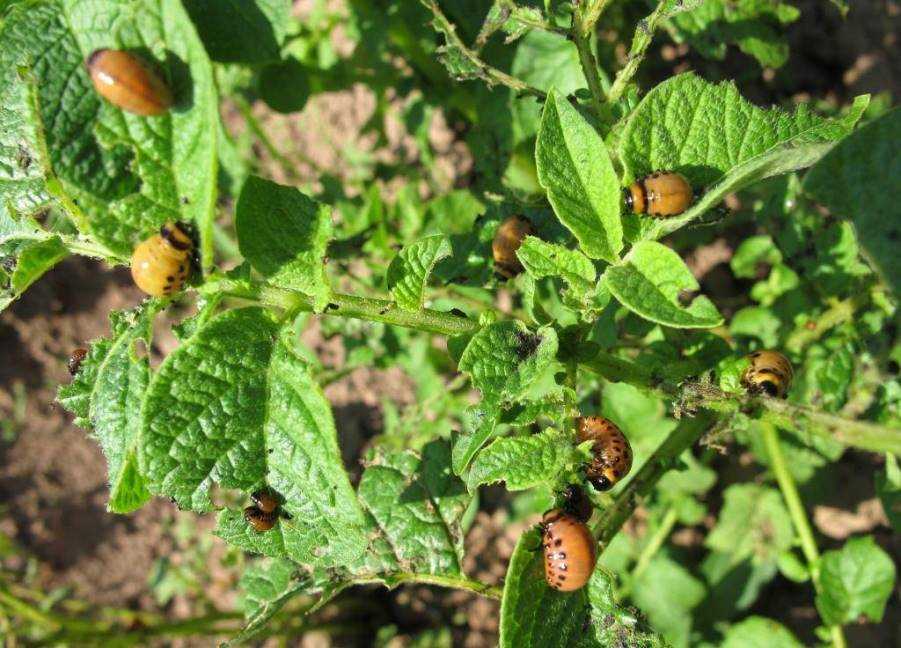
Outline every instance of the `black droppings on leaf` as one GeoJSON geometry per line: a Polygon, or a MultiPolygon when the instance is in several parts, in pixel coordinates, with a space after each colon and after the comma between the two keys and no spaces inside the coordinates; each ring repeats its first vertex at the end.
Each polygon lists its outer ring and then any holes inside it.
{"type": "Polygon", "coordinates": [[[522,361],[533,355],[542,342],[542,337],[536,334],[529,332],[516,331],[514,334],[516,342],[515,352],[520,361],[522,361]]]}

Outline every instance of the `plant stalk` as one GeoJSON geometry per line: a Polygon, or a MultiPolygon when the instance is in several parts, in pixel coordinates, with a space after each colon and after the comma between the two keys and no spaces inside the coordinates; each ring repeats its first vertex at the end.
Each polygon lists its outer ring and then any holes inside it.
{"type": "MultiPolygon", "coordinates": [[[[429,309],[410,311],[398,307],[393,301],[338,293],[333,293],[321,315],[348,317],[378,322],[450,336],[473,334],[480,328],[478,322],[466,317],[429,309]]],[[[223,278],[210,281],[199,288],[201,293],[210,294],[222,292],[229,296],[247,300],[274,307],[290,312],[314,312],[313,298],[297,291],[265,284],[235,281],[223,278]]]]}
{"type": "MultiPolygon", "coordinates": [[[[788,508],[793,525],[800,541],[802,551],[805,557],[814,587],[818,593],[821,589],[819,567],[818,567],[820,555],[805,509],[792,476],[788,469],[781,447],[776,426],[768,423],[761,424],[763,438],[770,460],[770,465],[788,508]]],[[[841,625],[829,626],[834,648],[846,648],[846,642],[841,625]]]]}

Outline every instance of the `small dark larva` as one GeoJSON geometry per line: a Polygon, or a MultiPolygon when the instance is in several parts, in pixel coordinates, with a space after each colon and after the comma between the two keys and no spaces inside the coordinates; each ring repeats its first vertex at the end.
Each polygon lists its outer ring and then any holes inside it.
{"type": "Polygon", "coordinates": [[[122,110],[143,116],[156,116],[164,114],[172,105],[173,99],[171,91],[158,75],[143,60],[124,50],[100,49],[93,52],[86,61],[86,65],[96,91],[105,99],[122,110]]]}
{"type": "Polygon", "coordinates": [[[279,500],[271,493],[265,490],[261,490],[253,493],[252,492],[251,499],[257,508],[264,513],[273,513],[279,508],[279,500]]]}
{"type": "Polygon", "coordinates": [[[610,420],[600,416],[576,417],[576,429],[579,443],[593,439],[594,443],[592,449],[593,457],[586,467],[586,478],[599,491],[608,490],[628,474],[632,466],[633,456],[631,446],[622,431],[610,420]]]}
{"type": "Polygon", "coordinates": [[[553,509],[544,514],[540,527],[544,553],[545,575],[548,586],[559,591],[568,592],[580,589],[587,583],[594,569],[597,558],[596,543],[587,526],[574,516],[557,509],[553,509]]]}
{"type": "Polygon", "coordinates": [[[658,217],[667,217],[677,215],[685,211],[690,205],[693,199],[692,187],[686,179],[678,173],[661,171],[647,176],[635,182],[624,190],[626,206],[636,214],[645,214],[658,217]]]}
{"type": "Polygon", "coordinates": [[[161,227],[160,233],[145,240],[136,247],[131,260],[131,272],[136,285],[147,294],[153,296],[163,296],[179,291],[190,273],[192,242],[188,235],[176,225],[168,223],[161,227]]]}
{"type": "Polygon", "coordinates": [[[511,216],[502,222],[497,231],[492,244],[492,249],[496,272],[506,278],[510,278],[522,272],[523,268],[516,254],[525,237],[533,233],[532,223],[520,216],[511,216]]]}
{"type": "Polygon", "coordinates": [[[773,397],[786,398],[793,378],[793,370],[790,362],[781,352],[769,350],[753,352],[747,356],[750,364],[742,377],[742,383],[751,393],[765,393],[773,397]]]}
{"type": "Polygon", "coordinates": [[[591,516],[593,509],[591,502],[588,497],[583,488],[574,484],[570,484],[562,493],[564,503],[563,507],[564,511],[572,515],[582,522],[586,522],[591,516]]]}
{"type": "Polygon", "coordinates": [[[68,360],[67,365],[70,375],[75,376],[78,372],[81,366],[81,364],[89,351],[85,348],[76,348],[71,354],[68,360]]]}
{"type": "Polygon", "coordinates": [[[257,532],[264,532],[273,528],[278,518],[277,512],[264,512],[255,506],[251,506],[244,509],[244,517],[248,524],[257,532]]]}

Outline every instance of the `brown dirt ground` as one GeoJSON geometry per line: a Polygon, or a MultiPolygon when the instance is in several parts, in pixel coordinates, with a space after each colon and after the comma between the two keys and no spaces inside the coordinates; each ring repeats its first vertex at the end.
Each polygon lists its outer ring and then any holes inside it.
{"type": "MultiPolygon", "coordinates": [[[[196,542],[175,531],[179,525],[196,524],[196,536],[208,536],[213,521],[178,512],[167,502],[157,500],[130,517],[115,516],[106,512],[105,462],[98,448],[53,401],[56,385],[68,379],[64,361],[72,349],[107,331],[107,311],[137,304],[140,298],[124,270],[111,270],[88,260],[69,260],[57,267],[0,317],[0,415],[6,435],[0,449],[0,530],[37,561],[36,587],[69,587],[75,596],[92,604],[147,610],[160,609],[147,588],[148,575],[157,559],[167,558],[175,563],[190,561],[196,542]]],[[[842,23],[826,2],[813,0],[802,3],[803,19],[789,30],[794,54],[788,67],[751,92],[760,102],[786,96],[846,99],[860,92],[891,90],[896,98],[901,94],[901,59],[896,54],[900,7],[893,0],[854,2],[847,22],[842,23]]],[[[396,120],[389,124],[389,146],[375,151],[375,141],[361,131],[374,109],[374,99],[364,86],[355,86],[347,90],[315,97],[300,114],[281,116],[257,106],[253,109],[276,142],[292,143],[283,153],[298,166],[296,180],[316,182],[322,172],[352,182],[351,167],[345,163],[348,151],[362,151],[384,161],[412,161],[415,151],[396,120]]],[[[466,594],[416,586],[385,597],[392,607],[392,619],[418,628],[436,622],[454,624],[455,644],[475,648],[495,644],[498,619],[498,604],[466,594]]],[[[409,384],[399,371],[358,370],[328,388],[327,394],[334,405],[346,461],[351,465],[369,438],[380,430],[382,397],[404,404],[413,399],[409,384]]],[[[871,531],[898,555],[898,537],[888,537],[878,506],[869,497],[871,483],[845,491],[814,509],[813,519],[819,530],[835,543],[850,533],[871,531]]],[[[480,512],[468,537],[467,569],[474,577],[499,583],[521,525],[508,525],[504,511],[480,512]]],[[[441,190],[460,185],[472,166],[472,158],[438,113],[430,137],[439,159],[430,185],[441,190]]],[[[176,618],[192,615],[199,597],[226,609],[233,604],[234,573],[216,569],[203,580],[204,594],[177,595],[162,611],[176,618]]],[[[792,627],[805,628],[816,621],[809,594],[789,586],[773,593],[768,606],[776,615],[789,606],[792,627]]],[[[707,278],[727,261],[732,250],[721,240],[696,253],[691,264],[700,277],[707,278]]],[[[317,338],[314,328],[307,340],[326,362],[340,364],[340,345],[317,338]]],[[[875,626],[864,626],[850,633],[855,645],[891,645],[889,636],[868,634],[875,626]]],[[[275,179],[288,180],[283,170],[261,151],[261,163],[275,179]]],[[[673,48],[667,55],[675,65],[705,65],[673,48]]],[[[4,561],[6,569],[24,569],[23,553],[4,561]]],[[[326,637],[310,634],[303,646],[329,646],[326,637]]],[[[214,538],[210,566],[226,551],[214,538]]],[[[684,531],[676,539],[693,543],[701,536],[684,531]]],[[[310,2],[298,2],[299,16],[310,2]]],[[[888,624],[899,617],[896,605],[888,624]]],[[[339,51],[345,39],[335,36],[339,51]]]]}

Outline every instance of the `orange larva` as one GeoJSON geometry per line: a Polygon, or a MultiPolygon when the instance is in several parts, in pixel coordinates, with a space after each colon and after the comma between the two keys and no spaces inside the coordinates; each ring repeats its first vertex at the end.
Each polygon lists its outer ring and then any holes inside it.
{"type": "Polygon", "coordinates": [[[785,398],[790,387],[793,377],[793,371],[790,361],[780,352],[768,350],[751,353],[747,357],[751,364],[742,376],[742,383],[751,393],[765,393],[773,397],[785,398]]]}
{"type": "Polygon", "coordinates": [[[264,513],[272,513],[278,510],[279,504],[278,500],[271,492],[264,490],[260,490],[251,494],[251,499],[257,508],[264,513]]]}
{"type": "Polygon", "coordinates": [[[510,278],[522,272],[523,267],[516,254],[526,236],[533,233],[532,223],[520,216],[511,216],[502,222],[498,228],[492,244],[492,249],[496,272],[506,278],[510,278]]]}
{"type": "Polygon", "coordinates": [[[257,532],[264,532],[270,530],[274,527],[278,517],[277,512],[264,512],[255,506],[251,506],[244,509],[244,517],[248,524],[257,532]]]}
{"type": "Polygon", "coordinates": [[[140,289],[151,296],[163,296],[181,290],[190,272],[191,260],[190,255],[193,244],[189,236],[175,224],[167,223],[161,227],[159,234],[150,237],[136,247],[131,260],[131,271],[133,279],[140,289]]]}
{"type": "Polygon", "coordinates": [[[579,442],[594,440],[592,449],[593,457],[588,463],[585,470],[587,479],[599,491],[608,490],[628,474],[632,466],[633,456],[631,446],[623,433],[612,421],[599,416],[576,417],[576,428],[579,442]]]}
{"type": "Polygon", "coordinates": [[[96,91],[109,102],[125,111],[142,116],[157,116],[166,112],[173,103],[172,93],[166,84],[148,64],[133,54],[122,50],[100,49],[93,52],[86,61],[86,65],[96,91]]]}
{"type": "Polygon", "coordinates": [[[81,364],[89,351],[85,348],[76,348],[71,354],[68,360],[67,365],[70,375],[75,376],[78,372],[81,366],[81,364]]]}
{"type": "Polygon", "coordinates": [[[678,173],[661,171],[653,173],[635,182],[624,190],[626,206],[636,214],[647,214],[651,216],[666,217],[677,215],[683,212],[690,206],[693,199],[693,192],[691,186],[685,177],[678,173]]]}
{"type": "Polygon", "coordinates": [[[597,559],[596,542],[586,525],[574,516],[557,509],[546,512],[540,526],[544,553],[545,575],[548,586],[559,591],[569,592],[580,589],[587,583],[594,569],[597,559]]]}

